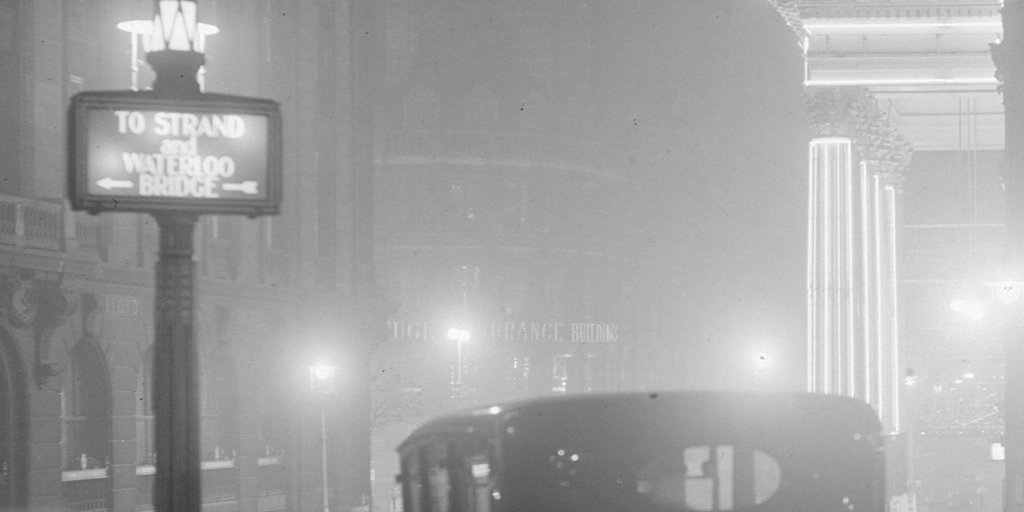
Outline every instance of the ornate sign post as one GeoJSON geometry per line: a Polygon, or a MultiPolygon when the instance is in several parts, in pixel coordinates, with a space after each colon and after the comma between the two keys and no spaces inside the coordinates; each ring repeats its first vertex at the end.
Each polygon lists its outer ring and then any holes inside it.
{"type": "Polygon", "coordinates": [[[269,100],[202,93],[195,77],[205,57],[196,50],[198,19],[195,0],[157,0],[151,49],[146,58],[157,74],[152,91],[113,91],[80,93],[73,98],[70,113],[69,183],[72,208],[93,213],[104,211],[150,212],[158,223],[160,234],[159,258],[156,264],[153,399],[155,407],[156,470],[153,502],[157,512],[200,512],[201,502],[198,372],[194,332],[194,229],[199,213],[259,215],[278,214],[281,194],[281,122],[278,104],[269,100]]]}

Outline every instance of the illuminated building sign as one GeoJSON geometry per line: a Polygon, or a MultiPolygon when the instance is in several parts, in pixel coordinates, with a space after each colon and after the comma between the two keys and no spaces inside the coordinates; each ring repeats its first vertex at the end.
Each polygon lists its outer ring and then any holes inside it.
{"type": "MultiPolygon", "coordinates": [[[[529,321],[502,321],[485,323],[472,329],[472,338],[505,342],[528,342],[605,343],[615,343],[619,341],[619,328],[616,324],[593,322],[551,322],[529,321]]],[[[391,340],[399,341],[441,341],[446,339],[446,326],[439,323],[423,321],[389,321],[387,325],[391,340]]]]}
{"type": "Polygon", "coordinates": [[[177,210],[201,213],[239,213],[253,215],[278,213],[281,193],[281,123],[277,103],[267,100],[219,95],[204,95],[195,100],[181,101],[162,100],[146,92],[95,92],[78,94],[72,101],[71,197],[74,208],[92,211],[134,211],[177,210]]]}

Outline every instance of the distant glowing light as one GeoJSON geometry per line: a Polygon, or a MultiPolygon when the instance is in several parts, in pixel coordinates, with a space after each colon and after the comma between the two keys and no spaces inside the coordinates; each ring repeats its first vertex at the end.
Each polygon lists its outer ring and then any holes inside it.
{"type": "Polygon", "coordinates": [[[196,44],[198,37],[198,13],[196,2],[187,0],[159,0],[158,5],[158,11],[154,19],[154,29],[150,41],[152,51],[170,50],[175,51],[198,51],[196,44]]]}
{"type": "Polygon", "coordinates": [[[501,407],[497,406],[493,406],[488,409],[489,413],[493,415],[499,414],[502,411],[501,407]]]}
{"type": "Polygon", "coordinates": [[[476,463],[471,465],[471,473],[473,478],[479,480],[486,480],[490,475],[490,468],[488,463],[476,463]]]}
{"type": "Polygon", "coordinates": [[[310,366],[310,387],[313,392],[324,393],[328,393],[332,392],[335,384],[336,370],[336,366],[322,365],[310,366]]]}
{"type": "Polygon", "coordinates": [[[447,331],[447,336],[449,340],[460,342],[464,342],[468,341],[471,337],[471,333],[468,329],[456,328],[449,328],[447,331]]]}
{"type": "Polygon", "coordinates": [[[975,321],[983,319],[986,314],[984,304],[974,301],[963,299],[956,299],[950,302],[950,307],[954,312],[958,313],[968,320],[975,321]]]}
{"type": "Polygon", "coordinates": [[[1016,281],[998,281],[985,284],[991,288],[996,298],[1002,303],[1009,304],[1019,301],[1024,291],[1024,282],[1016,281]]]}
{"type": "Polygon", "coordinates": [[[758,373],[764,374],[770,372],[772,368],[772,358],[770,354],[764,353],[759,353],[754,356],[753,360],[754,366],[758,373]]]}

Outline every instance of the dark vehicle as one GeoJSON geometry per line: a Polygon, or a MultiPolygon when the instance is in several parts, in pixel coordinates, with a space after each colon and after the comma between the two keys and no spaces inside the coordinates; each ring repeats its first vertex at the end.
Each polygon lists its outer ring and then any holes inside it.
{"type": "Polygon", "coordinates": [[[419,428],[399,446],[404,512],[640,512],[644,511],[865,512],[884,512],[884,466],[878,417],[867,404],[847,397],[807,394],[743,394],[723,392],[670,392],[556,397],[484,407],[436,419],[419,428]]]}

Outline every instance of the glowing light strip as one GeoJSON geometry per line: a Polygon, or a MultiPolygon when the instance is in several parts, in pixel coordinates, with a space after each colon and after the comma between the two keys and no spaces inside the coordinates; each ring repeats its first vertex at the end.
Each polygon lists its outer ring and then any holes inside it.
{"type": "Polygon", "coordinates": [[[817,310],[817,284],[816,280],[817,256],[816,216],[817,196],[816,161],[817,147],[815,141],[811,141],[808,150],[808,198],[807,229],[807,337],[807,368],[806,383],[808,392],[816,392],[817,360],[817,324],[816,320],[817,310]]]}
{"type": "Polygon", "coordinates": [[[822,275],[825,297],[825,302],[823,306],[823,330],[822,334],[823,352],[822,378],[824,386],[823,392],[828,393],[832,391],[831,380],[832,336],[830,308],[831,295],[830,289],[832,269],[831,258],[831,204],[830,200],[831,184],[831,145],[827,144],[823,146],[822,170],[824,179],[823,186],[823,220],[822,224],[824,241],[822,245],[823,251],[822,257],[824,268],[822,275]]]}
{"type": "Polygon", "coordinates": [[[885,188],[888,193],[889,205],[890,244],[891,284],[892,336],[892,373],[890,381],[892,388],[892,418],[890,427],[893,432],[900,432],[901,425],[899,395],[900,377],[900,347],[899,324],[900,311],[899,307],[897,249],[897,215],[896,188],[890,185],[885,188]]]}
{"type": "Polygon", "coordinates": [[[810,79],[810,70],[809,66],[808,55],[810,48],[810,37],[804,37],[802,43],[801,47],[803,58],[803,69],[804,83],[806,84],[810,79]]]}
{"type": "MultiPolygon", "coordinates": [[[[880,210],[882,202],[880,198],[880,175],[874,174],[872,185],[874,242],[875,240],[874,261],[876,271],[874,276],[876,309],[880,314],[879,320],[876,324],[876,373],[880,384],[884,382],[884,337],[882,315],[883,308],[882,277],[882,257],[881,242],[882,238],[881,229],[881,222],[882,214],[880,210]]],[[[877,411],[884,421],[886,414],[886,393],[880,391],[877,406],[877,411]]]]}
{"type": "Polygon", "coordinates": [[[864,367],[864,395],[869,404],[875,401],[872,394],[871,345],[871,335],[872,311],[870,303],[870,280],[871,276],[870,259],[869,217],[867,213],[869,210],[868,171],[866,162],[861,162],[860,190],[861,204],[862,276],[863,335],[864,367]]]}
{"type": "Polygon", "coordinates": [[[808,371],[807,382],[810,391],[853,395],[855,391],[856,365],[854,341],[855,327],[853,315],[855,311],[854,290],[853,195],[852,152],[850,139],[837,137],[813,139],[809,147],[808,214],[808,371]],[[847,286],[846,292],[840,287],[844,282],[847,286]],[[839,258],[833,262],[833,254],[839,258]]]}
{"type": "Polygon", "coordinates": [[[855,296],[855,260],[856,240],[854,228],[854,218],[855,210],[854,193],[855,173],[852,160],[852,148],[844,145],[843,159],[840,163],[840,170],[843,174],[845,191],[844,198],[844,216],[842,228],[845,247],[843,270],[846,274],[846,310],[843,321],[846,331],[846,335],[842,341],[847,359],[845,363],[846,371],[846,389],[844,394],[848,396],[856,396],[856,347],[854,343],[856,330],[855,313],[856,309],[855,296]]]}
{"type": "Polygon", "coordinates": [[[826,23],[804,23],[803,28],[809,33],[813,34],[815,30],[841,29],[864,29],[868,30],[887,29],[939,29],[962,28],[996,29],[1001,31],[1003,27],[1001,20],[991,21],[958,21],[936,22],[904,22],[888,23],[882,22],[868,23],[848,22],[826,23]]]}
{"type": "Polygon", "coordinates": [[[881,86],[890,85],[895,86],[904,85],[908,86],[947,85],[996,85],[1000,82],[993,77],[971,77],[966,78],[898,78],[894,79],[880,78],[854,79],[809,79],[804,81],[804,86],[843,86],[847,85],[856,86],[881,86]]]}
{"type": "Polygon", "coordinates": [[[842,170],[845,176],[845,213],[844,240],[846,247],[844,266],[847,290],[846,306],[847,310],[844,320],[847,335],[843,342],[846,349],[846,369],[847,395],[856,396],[855,318],[854,271],[854,237],[853,208],[854,204],[853,191],[853,180],[852,155],[848,152],[842,170]]]}

